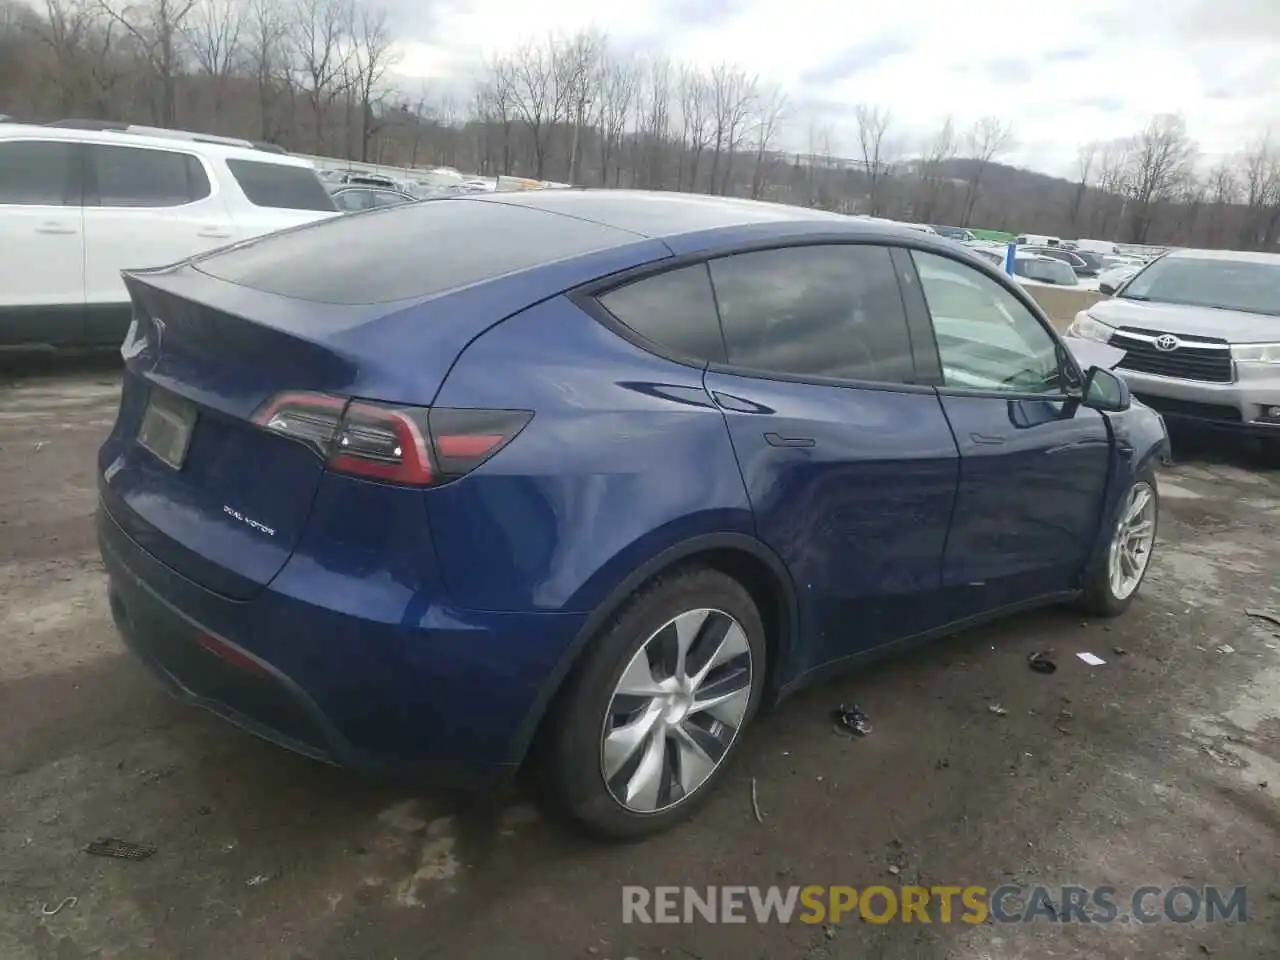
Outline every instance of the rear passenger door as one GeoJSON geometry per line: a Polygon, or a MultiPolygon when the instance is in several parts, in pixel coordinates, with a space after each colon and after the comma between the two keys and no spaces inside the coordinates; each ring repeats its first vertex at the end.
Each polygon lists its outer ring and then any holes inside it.
{"type": "Polygon", "coordinates": [[[0,140],[0,345],[52,344],[63,345],[78,343],[83,337],[84,278],[81,155],[79,145],[68,140],[0,140]]]}
{"type": "Polygon", "coordinates": [[[931,598],[940,589],[940,569],[957,483],[958,451],[934,389],[917,383],[914,341],[928,335],[927,328],[910,329],[890,249],[874,245],[828,244],[762,250],[713,259],[709,265],[726,343],[726,362],[710,365],[704,378],[707,390],[724,414],[756,518],[758,535],[784,558],[791,572],[812,642],[789,668],[803,671],[942,624],[931,598]]]}
{"type": "Polygon", "coordinates": [[[101,343],[119,342],[127,329],[130,313],[127,293],[120,275],[122,270],[166,265],[229,242],[233,236],[230,219],[201,158],[184,150],[92,143],[87,145],[87,181],[85,213],[87,316],[92,337],[101,343]]]}

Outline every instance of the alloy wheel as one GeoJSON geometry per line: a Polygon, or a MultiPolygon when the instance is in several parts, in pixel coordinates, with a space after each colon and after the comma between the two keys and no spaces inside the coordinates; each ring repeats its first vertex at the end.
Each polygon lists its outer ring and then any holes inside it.
{"type": "Polygon", "coordinates": [[[1108,563],[1109,584],[1113,596],[1118,600],[1126,599],[1135,592],[1141,582],[1150,560],[1155,537],[1157,501],[1153,487],[1147,481],[1138,481],[1133,486],[1122,510],[1110,545],[1108,563]]]}
{"type": "Polygon", "coordinates": [[[628,811],[651,815],[671,808],[688,798],[708,780],[728,754],[745,719],[752,697],[753,659],[745,631],[734,618],[719,610],[701,608],[684,612],[663,625],[642,644],[623,671],[612,694],[604,723],[600,751],[601,773],[612,797],[628,811]]]}

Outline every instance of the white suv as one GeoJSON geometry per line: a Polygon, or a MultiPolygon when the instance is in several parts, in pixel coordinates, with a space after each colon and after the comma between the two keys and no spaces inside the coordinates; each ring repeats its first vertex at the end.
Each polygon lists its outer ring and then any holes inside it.
{"type": "Polygon", "coordinates": [[[0,347],[33,345],[92,346],[120,344],[128,327],[131,312],[121,270],[171,264],[209,249],[336,214],[335,204],[308,161],[226,138],[108,124],[43,125],[0,122],[0,347]]]}

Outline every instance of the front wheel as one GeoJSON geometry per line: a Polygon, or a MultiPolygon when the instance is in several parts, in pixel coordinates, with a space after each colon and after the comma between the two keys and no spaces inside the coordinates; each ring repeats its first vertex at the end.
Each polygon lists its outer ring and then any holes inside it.
{"type": "Polygon", "coordinates": [[[711,569],[691,569],[654,582],[637,594],[593,641],[584,663],[573,679],[552,719],[545,774],[554,797],[590,831],[615,839],[636,838],[661,831],[689,814],[723,773],[759,703],[766,670],[766,645],[762,620],[750,595],[736,580],[711,569]]]}
{"type": "Polygon", "coordinates": [[[1159,493],[1154,471],[1149,466],[1137,476],[1125,497],[1111,533],[1104,560],[1089,577],[1082,600],[1085,610],[1094,615],[1110,617],[1119,615],[1127,608],[1143,582],[1154,549],[1159,516],[1159,493]]]}

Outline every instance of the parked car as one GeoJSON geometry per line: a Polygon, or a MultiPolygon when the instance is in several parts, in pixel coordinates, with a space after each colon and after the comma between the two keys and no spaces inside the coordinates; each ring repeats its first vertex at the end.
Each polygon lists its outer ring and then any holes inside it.
{"type": "Polygon", "coordinates": [[[1137,274],[1143,268],[1143,264],[1109,266],[1098,274],[1099,289],[1103,294],[1112,295],[1128,280],[1137,274]]]}
{"type": "Polygon", "coordinates": [[[942,236],[955,241],[962,242],[972,242],[977,240],[976,236],[970,229],[948,226],[931,225],[933,231],[942,236]]]}
{"type": "Polygon", "coordinates": [[[361,186],[338,186],[330,191],[336,206],[345,213],[418,202],[419,198],[407,192],[388,188],[361,186]]]}
{"type": "Polygon", "coordinates": [[[98,529],[113,616],[127,644],[177,694],[282,745],[323,760],[481,787],[504,779],[532,755],[552,795],[593,831],[624,838],[660,830],[687,814],[719,778],[759,708],[868,655],[1030,606],[1077,600],[1101,616],[1121,613],[1139,588],[1151,554],[1159,509],[1154,464],[1168,450],[1163,425],[1108,369],[1077,364],[1032,298],[952,241],[818,211],[725,198],[625,191],[545,190],[413,203],[278,234],[127,279],[135,307],[118,418],[99,454],[98,529]]]}
{"type": "Polygon", "coordinates": [[[309,163],[294,157],[256,149],[246,141],[184,133],[77,121],[56,125],[0,124],[0,315],[0,346],[118,346],[129,326],[131,308],[121,270],[169,264],[210,249],[286,227],[336,215],[336,207],[309,163]]]}
{"type": "MultiPolygon", "coordinates": [[[[1030,248],[1019,247],[1015,253],[1014,268],[1014,277],[1020,282],[1029,282],[1057,286],[1079,286],[1079,280],[1071,266],[1060,258],[1042,254],[1030,248]]],[[[995,247],[969,247],[973,252],[989,263],[1003,270],[1007,254],[1007,248],[995,247]]]]}
{"type": "Polygon", "coordinates": [[[1244,432],[1280,443],[1280,255],[1223,251],[1176,250],[1148,265],[1109,299],[1103,300],[1077,315],[1068,332],[1071,336],[1104,342],[1127,351],[1117,369],[1137,396],[1166,416],[1244,432]]]}
{"type": "Polygon", "coordinates": [[[1102,268],[1102,262],[1100,258],[1086,250],[1069,250],[1063,247],[1048,247],[1028,246],[1024,248],[1027,252],[1060,260],[1072,267],[1073,272],[1079,277],[1096,277],[1102,268]]]}

